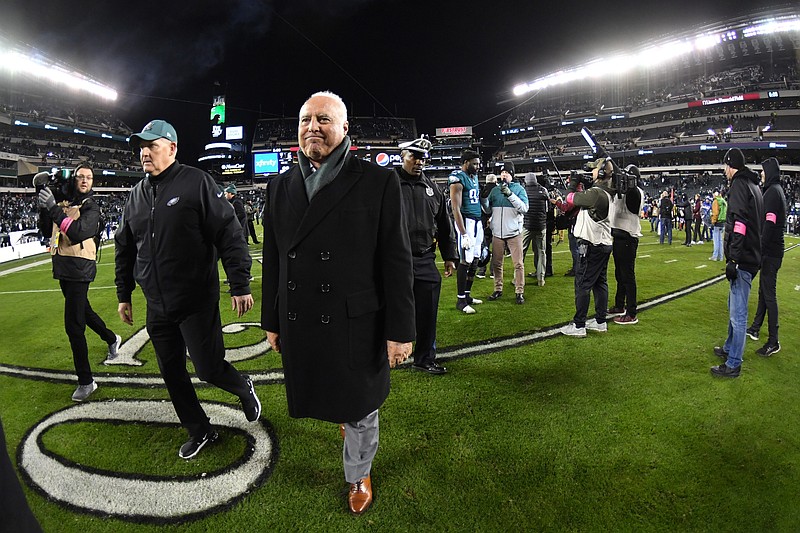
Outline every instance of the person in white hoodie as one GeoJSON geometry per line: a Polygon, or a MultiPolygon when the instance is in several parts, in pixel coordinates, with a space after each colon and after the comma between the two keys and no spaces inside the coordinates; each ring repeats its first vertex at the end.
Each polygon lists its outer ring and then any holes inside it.
{"type": "Polygon", "coordinates": [[[523,238],[522,234],[523,224],[523,216],[527,211],[529,206],[527,195],[524,188],[518,183],[514,181],[515,170],[512,162],[505,162],[497,181],[497,186],[489,193],[488,197],[481,199],[481,206],[484,212],[491,215],[490,226],[493,237],[492,242],[492,268],[494,276],[494,292],[488,299],[494,301],[502,296],[503,286],[503,269],[504,251],[507,245],[510,252],[514,266],[514,280],[516,300],[517,304],[524,304],[524,287],[523,238]]]}

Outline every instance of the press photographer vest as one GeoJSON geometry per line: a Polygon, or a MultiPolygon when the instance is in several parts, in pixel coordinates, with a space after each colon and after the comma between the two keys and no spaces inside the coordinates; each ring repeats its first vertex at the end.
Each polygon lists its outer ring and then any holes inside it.
{"type": "MultiPolygon", "coordinates": [[[[78,243],[72,243],[66,233],[62,233],[58,225],[54,223],[51,241],[51,255],[57,255],[68,257],[78,257],[96,261],[96,246],[93,236],[78,243]]],[[[79,206],[61,205],[64,212],[70,219],[77,220],[80,218],[80,208],[88,198],[85,198],[79,206]]]]}
{"type": "MultiPolygon", "coordinates": [[[[603,219],[598,221],[593,219],[590,214],[589,209],[581,208],[578,214],[573,232],[576,237],[588,241],[594,245],[611,245],[612,243],[610,219],[608,215],[603,219]]],[[[608,197],[609,211],[610,213],[612,200],[608,192],[598,187],[597,189],[601,191],[608,197]]]]}
{"type": "Polygon", "coordinates": [[[644,196],[639,189],[640,197],[640,204],[637,213],[632,213],[626,205],[626,197],[619,198],[617,195],[614,195],[609,212],[611,227],[615,229],[623,230],[632,236],[637,238],[642,237],[639,213],[642,209],[644,205],[644,196]]]}

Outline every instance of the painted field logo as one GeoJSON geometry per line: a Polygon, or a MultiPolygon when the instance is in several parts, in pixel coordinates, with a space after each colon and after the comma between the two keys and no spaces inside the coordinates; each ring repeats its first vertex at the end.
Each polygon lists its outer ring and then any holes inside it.
{"type": "Polygon", "coordinates": [[[389,155],[383,152],[376,154],[375,163],[380,166],[384,167],[388,165],[390,161],[389,155]]]}
{"type": "Polygon", "coordinates": [[[89,402],[69,407],[49,415],[29,431],[18,450],[18,463],[29,484],[53,500],[77,510],[136,522],[167,523],[202,517],[208,513],[222,510],[239,500],[269,477],[277,459],[278,449],[272,428],[266,423],[253,424],[246,421],[240,409],[216,402],[202,402],[204,409],[219,427],[231,428],[248,439],[243,454],[230,465],[217,471],[188,476],[171,476],[135,475],[84,467],[46,449],[42,437],[47,431],[62,424],[80,422],[109,422],[110,426],[126,423],[149,423],[162,426],[166,424],[179,428],[171,404],[162,401],[118,400],[113,402],[89,402]]]}

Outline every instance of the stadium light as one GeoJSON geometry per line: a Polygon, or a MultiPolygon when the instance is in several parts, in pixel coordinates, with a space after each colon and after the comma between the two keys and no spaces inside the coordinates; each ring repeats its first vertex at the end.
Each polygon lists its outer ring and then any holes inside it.
{"type": "MultiPolygon", "coordinates": [[[[627,55],[621,55],[608,59],[597,59],[583,65],[549,74],[527,83],[522,83],[515,86],[512,91],[515,96],[521,96],[529,92],[584,79],[599,77],[608,72],[621,73],[639,67],[647,68],[696,51],[703,51],[726,42],[737,38],[738,33],[730,27],[719,26],[717,32],[707,32],[691,38],[684,38],[650,46],[640,51],[627,55]]],[[[800,15],[796,14],[775,18],[764,19],[742,29],[741,36],[746,37],[782,32],[800,32],[800,15]]]]}
{"type": "Polygon", "coordinates": [[[90,93],[104,99],[114,101],[119,97],[117,91],[75,71],[71,71],[63,66],[48,61],[40,57],[29,56],[17,50],[0,50],[0,67],[8,71],[12,74],[21,73],[31,75],[40,79],[90,93]]]}

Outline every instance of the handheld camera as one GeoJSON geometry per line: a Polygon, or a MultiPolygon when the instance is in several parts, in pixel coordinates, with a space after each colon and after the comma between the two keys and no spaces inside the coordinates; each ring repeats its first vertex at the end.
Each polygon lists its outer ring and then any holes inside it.
{"type": "Polygon", "coordinates": [[[617,195],[620,199],[629,190],[636,187],[637,178],[634,174],[619,167],[607,151],[598,143],[590,130],[585,127],[581,127],[581,133],[594,154],[599,158],[604,158],[612,164],[612,180],[617,195]]]}
{"type": "Polygon", "coordinates": [[[40,172],[35,175],[32,180],[32,184],[37,192],[37,193],[46,187],[50,188],[57,202],[59,202],[70,199],[74,188],[73,179],[73,171],[69,169],[58,169],[54,168],[51,172],[40,172]]]}

